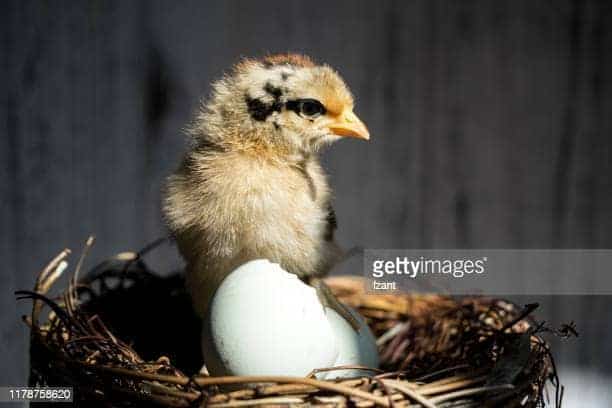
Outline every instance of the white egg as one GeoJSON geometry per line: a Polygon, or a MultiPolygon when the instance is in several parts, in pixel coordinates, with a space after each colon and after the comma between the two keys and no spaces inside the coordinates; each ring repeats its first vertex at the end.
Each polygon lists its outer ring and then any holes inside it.
{"type": "MultiPolygon", "coordinates": [[[[314,289],[301,281],[296,275],[288,273],[277,264],[261,259],[242,264],[225,279],[215,293],[204,321],[202,342],[204,360],[211,375],[278,375],[305,376],[314,369],[349,364],[377,366],[378,358],[374,339],[365,322],[353,311],[362,324],[359,332],[354,331],[348,323],[333,310],[323,308],[314,289]]],[[[343,371],[327,373],[326,377],[346,376],[352,372],[343,371]]]]}
{"type": "Polygon", "coordinates": [[[339,354],[330,325],[314,289],[302,283],[295,275],[287,273],[278,265],[265,260],[254,260],[237,268],[223,281],[213,297],[203,331],[203,348],[204,360],[211,375],[292,375],[303,376],[316,367],[332,366],[339,354]]]}

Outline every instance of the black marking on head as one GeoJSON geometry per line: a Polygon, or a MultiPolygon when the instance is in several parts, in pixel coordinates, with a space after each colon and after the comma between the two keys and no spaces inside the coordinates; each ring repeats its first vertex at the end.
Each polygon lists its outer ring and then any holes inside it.
{"type": "Polygon", "coordinates": [[[281,89],[281,88],[273,86],[270,82],[267,82],[264,87],[264,91],[273,96],[276,102],[277,101],[279,100],[283,93],[281,89]]]}
{"type": "Polygon", "coordinates": [[[275,121],[274,123],[273,121],[273,124],[276,130],[279,130],[280,129],[280,125],[275,121]]]}
{"type": "Polygon", "coordinates": [[[291,74],[287,72],[282,72],[281,75],[282,80],[285,81],[289,78],[292,74],[291,74]]]}
{"type": "Polygon", "coordinates": [[[283,105],[276,101],[270,104],[268,104],[258,99],[252,98],[246,94],[245,99],[250,116],[257,121],[264,121],[274,112],[280,112],[283,105]]]}

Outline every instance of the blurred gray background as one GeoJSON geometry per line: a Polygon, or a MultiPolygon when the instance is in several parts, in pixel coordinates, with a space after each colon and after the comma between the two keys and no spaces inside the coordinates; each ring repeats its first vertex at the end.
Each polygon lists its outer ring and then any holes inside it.
{"type": "MultiPolygon", "coordinates": [[[[181,130],[211,83],[242,56],[259,56],[270,52],[301,51],[340,70],[357,97],[356,111],[372,130],[371,142],[343,141],[326,151],[323,158],[335,191],[340,243],[375,248],[612,248],[612,5],[603,1],[273,1],[98,1],[5,1],[0,4],[0,90],[0,260],[0,385],[24,385],[27,369],[27,330],[19,318],[30,305],[15,303],[13,290],[31,288],[37,271],[64,246],[78,250],[90,233],[98,238],[88,264],[120,251],[139,248],[166,233],[160,214],[160,185],[177,163],[186,145],[181,130]]],[[[586,401],[590,394],[612,404],[612,299],[608,297],[545,297],[520,300],[542,302],[537,315],[555,325],[574,319],[582,336],[566,343],[553,340],[562,380],[570,384],[567,398],[586,401]]],[[[168,246],[148,258],[162,272],[181,266],[174,247],[168,246]]]]}

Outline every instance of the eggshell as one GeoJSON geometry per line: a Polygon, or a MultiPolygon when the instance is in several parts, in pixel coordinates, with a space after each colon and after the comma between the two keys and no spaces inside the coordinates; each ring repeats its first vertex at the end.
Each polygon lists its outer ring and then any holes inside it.
{"type": "Polygon", "coordinates": [[[204,322],[202,343],[204,360],[211,375],[282,375],[305,376],[314,368],[333,366],[340,353],[332,327],[314,289],[300,281],[298,277],[285,271],[278,265],[259,259],[241,265],[226,278],[215,293],[204,322]]]}
{"type": "MultiPolygon", "coordinates": [[[[334,366],[358,365],[376,369],[379,365],[379,357],[375,338],[362,316],[352,308],[347,306],[347,308],[353,316],[359,323],[359,330],[355,331],[349,323],[333,309],[326,308],[327,317],[332,327],[339,351],[339,355],[333,365],[334,366]]],[[[324,376],[325,379],[355,377],[367,375],[372,375],[373,371],[359,370],[350,369],[352,370],[340,370],[327,372],[324,376]]]]}

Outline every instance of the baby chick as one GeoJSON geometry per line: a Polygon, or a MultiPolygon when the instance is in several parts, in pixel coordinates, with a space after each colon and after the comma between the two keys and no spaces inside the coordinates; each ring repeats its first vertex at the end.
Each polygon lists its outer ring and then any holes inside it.
{"type": "Polygon", "coordinates": [[[308,57],[290,54],[272,56],[259,60],[244,59],[225,77],[214,84],[211,98],[199,111],[188,131],[193,143],[177,172],[169,178],[165,194],[164,211],[170,228],[187,263],[187,285],[197,312],[203,316],[216,289],[227,274],[249,260],[264,258],[280,264],[283,268],[315,286],[322,300],[351,321],[352,317],[344,311],[318,278],[326,274],[344,255],[334,240],[335,217],[331,204],[330,190],[317,156],[319,148],[344,136],[369,139],[368,129],[353,112],[353,97],[341,77],[330,66],[314,64],[308,57]]]}

